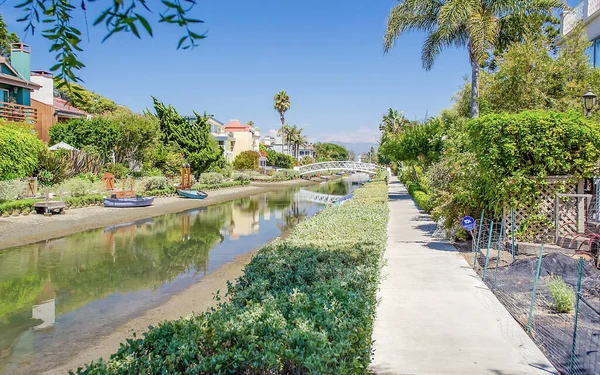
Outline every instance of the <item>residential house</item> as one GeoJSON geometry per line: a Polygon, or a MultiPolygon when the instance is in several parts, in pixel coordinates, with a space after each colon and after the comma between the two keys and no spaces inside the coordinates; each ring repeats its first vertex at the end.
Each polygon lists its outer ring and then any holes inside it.
{"type": "Polygon", "coordinates": [[[226,132],[231,132],[236,140],[233,149],[234,157],[238,155],[242,152],[251,150],[254,151],[259,152],[260,136],[259,128],[245,124],[241,124],[239,120],[231,120],[225,127],[226,132]]]}
{"type": "Polygon", "coordinates": [[[11,45],[11,62],[9,63],[4,57],[0,56],[0,118],[10,121],[19,122],[27,122],[34,125],[37,124],[38,116],[36,109],[32,108],[31,103],[31,93],[40,89],[40,85],[30,80],[30,46],[21,43],[11,45]]]}
{"type": "Polygon", "coordinates": [[[40,89],[31,94],[31,106],[38,112],[38,121],[36,126],[36,130],[40,139],[45,142],[49,142],[49,128],[55,124],[78,118],[91,118],[91,115],[82,110],[74,107],[65,100],[54,96],[54,82],[52,73],[45,71],[37,70],[31,72],[31,81],[39,85],[40,89]]]}
{"type": "Polygon", "coordinates": [[[28,45],[21,43],[11,44],[11,60],[9,64],[5,58],[0,56],[0,117],[10,121],[25,122],[32,124],[39,138],[45,142],[49,142],[49,129],[53,124],[73,118],[86,117],[91,115],[69,105],[66,101],[54,97],[54,83],[52,74],[47,72],[30,70],[31,50],[28,45]]]}
{"type": "Polygon", "coordinates": [[[219,146],[223,148],[224,152],[223,156],[228,163],[232,163],[234,159],[234,147],[236,140],[232,132],[227,132],[224,124],[217,120],[212,117],[208,120],[211,125],[211,135],[219,142],[219,146]]]}
{"type": "Polygon", "coordinates": [[[300,162],[304,157],[309,157],[315,160],[316,160],[317,156],[316,150],[314,148],[312,144],[306,144],[308,145],[301,146],[299,147],[298,152],[297,158],[300,162]]]}
{"type": "Polygon", "coordinates": [[[563,11],[561,15],[561,28],[560,26],[561,37],[558,42],[559,46],[564,40],[564,37],[570,33],[580,21],[581,21],[588,39],[592,44],[588,50],[592,64],[596,67],[600,67],[600,0],[582,0],[571,9],[563,11]]]}
{"type": "Polygon", "coordinates": [[[283,137],[279,135],[273,136],[268,135],[264,137],[263,142],[266,146],[273,150],[277,152],[286,154],[290,154],[290,152],[288,152],[288,146],[287,144],[283,144],[282,139],[283,137]]]}

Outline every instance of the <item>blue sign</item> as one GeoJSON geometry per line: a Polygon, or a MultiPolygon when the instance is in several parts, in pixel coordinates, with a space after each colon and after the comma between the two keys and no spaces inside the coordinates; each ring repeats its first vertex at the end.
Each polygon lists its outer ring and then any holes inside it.
{"type": "Polygon", "coordinates": [[[464,229],[468,231],[470,231],[474,230],[475,226],[475,220],[471,217],[469,216],[467,216],[463,218],[461,224],[464,229]]]}

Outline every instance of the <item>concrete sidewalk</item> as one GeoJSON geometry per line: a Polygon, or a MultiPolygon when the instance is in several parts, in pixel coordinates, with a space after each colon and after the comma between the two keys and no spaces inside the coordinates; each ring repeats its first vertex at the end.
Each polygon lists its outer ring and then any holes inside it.
{"type": "Polygon", "coordinates": [[[527,374],[558,374],[547,359],[452,245],[434,241],[431,236],[436,227],[427,215],[420,213],[403,185],[394,177],[390,182],[389,191],[390,220],[388,226],[388,241],[385,256],[387,263],[383,270],[376,318],[373,337],[375,353],[371,368],[375,374],[413,375],[474,374],[518,375],[527,374]]]}

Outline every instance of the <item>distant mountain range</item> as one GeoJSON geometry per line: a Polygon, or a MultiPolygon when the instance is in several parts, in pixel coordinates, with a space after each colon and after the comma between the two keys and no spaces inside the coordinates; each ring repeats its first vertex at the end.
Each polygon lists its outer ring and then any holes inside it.
{"type": "Polygon", "coordinates": [[[369,151],[372,146],[376,151],[378,144],[376,143],[360,142],[362,143],[352,143],[336,141],[332,141],[331,143],[337,144],[344,147],[349,150],[351,150],[358,155],[359,154],[363,154],[369,151]]]}

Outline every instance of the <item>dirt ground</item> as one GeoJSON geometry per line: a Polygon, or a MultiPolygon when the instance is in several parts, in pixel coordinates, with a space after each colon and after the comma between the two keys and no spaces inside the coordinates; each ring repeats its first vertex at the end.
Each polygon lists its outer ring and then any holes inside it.
{"type": "Polygon", "coordinates": [[[69,210],[63,215],[55,215],[48,217],[41,215],[32,215],[0,218],[0,250],[11,247],[24,245],[64,236],[81,231],[129,222],[194,208],[207,206],[235,199],[267,192],[275,189],[296,186],[306,186],[315,183],[308,180],[293,180],[274,183],[253,183],[249,186],[233,187],[210,191],[208,198],[201,200],[188,199],[176,197],[164,198],[157,198],[152,206],[139,208],[108,208],[95,206],[69,210]]]}

